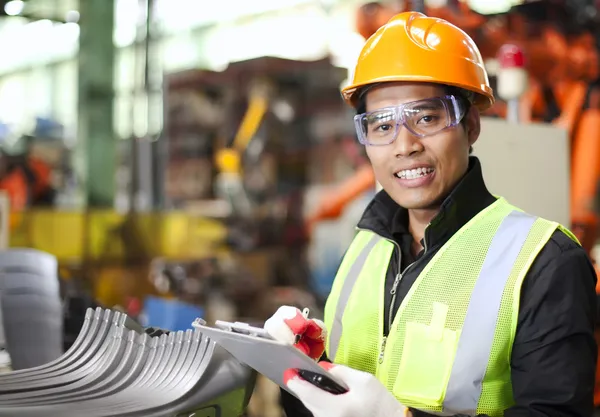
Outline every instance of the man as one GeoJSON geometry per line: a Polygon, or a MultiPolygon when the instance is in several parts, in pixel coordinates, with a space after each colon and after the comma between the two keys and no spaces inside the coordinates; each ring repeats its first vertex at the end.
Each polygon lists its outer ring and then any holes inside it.
{"type": "Polygon", "coordinates": [[[355,125],[382,189],[368,206],[358,225],[358,232],[343,259],[325,308],[325,323],[309,319],[293,307],[283,306],[264,326],[276,338],[293,343],[316,360],[328,358],[330,372],[346,383],[350,391],[335,396],[304,381],[292,369],[286,373],[288,387],[304,404],[284,393],[283,401],[288,417],[311,415],[318,417],[385,417],[402,415],[407,407],[413,415],[568,416],[592,416],[596,348],[594,337],[596,275],[589,259],[572,234],[560,225],[525,213],[487,191],[479,160],[469,154],[480,133],[480,111],[490,108],[494,99],[479,51],[467,34],[443,20],[408,11],[394,17],[367,41],[358,60],[352,84],[342,90],[344,99],[357,110],[355,125]]]}

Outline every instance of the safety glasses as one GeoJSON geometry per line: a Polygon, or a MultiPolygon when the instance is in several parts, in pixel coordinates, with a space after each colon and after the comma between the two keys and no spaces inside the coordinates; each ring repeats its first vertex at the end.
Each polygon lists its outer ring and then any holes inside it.
{"type": "Polygon", "coordinates": [[[359,141],[362,145],[377,146],[388,145],[395,141],[402,125],[414,135],[420,138],[433,135],[459,124],[465,114],[466,107],[460,99],[452,95],[438,97],[410,102],[397,106],[380,109],[372,112],[355,115],[354,121],[359,141]]]}

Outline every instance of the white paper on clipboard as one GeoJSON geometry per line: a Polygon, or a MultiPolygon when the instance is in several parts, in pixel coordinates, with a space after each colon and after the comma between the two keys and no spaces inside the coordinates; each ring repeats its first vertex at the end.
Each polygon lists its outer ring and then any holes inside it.
{"type": "MultiPolygon", "coordinates": [[[[251,327],[244,323],[229,323],[237,325],[234,331],[206,326],[199,321],[195,321],[192,326],[201,330],[203,334],[215,341],[238,360],[271,380],[291,394],[295,395],[285,385],[283,377],[285,369],[301,369],[317,373],[325,376],[342,386],[347,385],[324,369],[313,360],[293,346],[273,339],[267,336],[263,329],[251,327]],[[237,331],[242,331],[246,330],[245,334],[237,331]],[[262,335],[255,335],[257,333],[262,335]]],[[[216,322],[222,325],[223,322],[216,322]]]]}

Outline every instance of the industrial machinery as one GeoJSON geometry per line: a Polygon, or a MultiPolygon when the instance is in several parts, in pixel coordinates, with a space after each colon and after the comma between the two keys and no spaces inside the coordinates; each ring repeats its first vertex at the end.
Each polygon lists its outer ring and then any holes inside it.
{"type": "MultiPolygon", "coordinates": [[[[257,293],[267,293],[270,285],[306,288],[306,262],[303,253],[308,238],[303,226],[304,191],[307,183],[316,182],[312,159],[320,154],[319,145],[339,131],[327,125],[332,115],[346,114],[339,97],[339,87],[347,71],[335,67],[326,59],[314,62],[301,62],[276,58],[260,58],[232,64],[222,72],[191,70],[165,76],[165,203],[161,210],[139,211],[132,215],[111,209],[91,208],[84,212],[37,207],[11,213],[15,221],[10,238],[11,246],[35,248],[51,253],[58,258],[62,276],[76,278],[100,306],[139,309],[141,302],[147,295],[181,299],[201,306],[218,282],[227,287],[224,295],[245,307],[239,312],[248,315],[253,308],[258,318],[268,313],[269,302],[262,302],[257,293]],[[242,192],[220,192],[227,189],[212,186],[224,178],[242,192]],[[209,263],[217,266],[205,268],[209,263]]],[[[317,168],[330,169],[323,162],[317,168]]]]}
{"type": "Polygon", "coordinates": [[[71,340],[67,358],[59,359],[59,369],[52,364],[43,378],[37,375],[34,394],[25,377],[19,385],[11,384],[11,393],[0,391],[0,415],[49,415],[49,400],[58,415],[78,414],[103,415],[99,408],[111,408],[112,400],[91,393],[95,386],[111,393],[111,384],[124,377],[122,366],[108,373],[99,365],[83,380],[84,372],[74,365],[92,342],[88,362],[98,365],[113,358],[115,353],[130,352],[126,362],[139,372],[130,385],[118,388],[123,402],[135,401],[136,387],[144,381],[144,369],[161,366],[165,361],[152,361],[151,350],[181,340],[184,348],[198,355],[197,367],[208,367],[203,374],[178,361],[167,361],[175,367],[167,370],[177,379],[189,379],[189,385],[171,383],[171,400],[145,393],[162,404],[172,403],[177,408],[154,410],[153,404],[130,404],[146,415],[176,415],[181,411],[210,415],[209,406],[221,407],[220,416],[237,415],[246,405],[254,383],[253,375],[199,333],[173,332],[170,336],[150,337],[119,322],[121,315],[112,306],[132,306],[131,299],[156,294],[206,306],[206,314],[210,318],[210,299],[232,302],[238,307],[232,318],[259,321],[269,316],[279,303],[311,305],[311,296],[289,287],[305,287],[307,281],[303,247],[307,239],[302,214],[304,189],[316,174],[309,172],[309,160],[320,142],[336,134],[327,124],[330,115],[345,112],[339,97],[339,86],[346,74],[328,61],[300,62],[274,58],[264,58],[233,64],[224,72],[188,71],[167,77],[165,130],[167,163],[166,210],[159,212],[138,212],[131,216],[111,210],[92,209],[84,213],[34,209],[19,214],[21,220],[11,236],[11,244],[45,250],[55,255],[63,268],[78,264],[71,276],[85,278],[100,306],[109,308],[86,314],[84,327],[104,322],[106,333],[91,334],[84,340],[71,340]],[[86,386],[90,397],[80,409],[72,409],[73,389],[86,386]],[[239,193],[211,187],[224,177],[244,195],[240,204],[239,193]],[[64,389],[58,390],[55,379],[66,364],[71,366],[64,389]],[[19,399],[26,396],[37,404],[25,410],[19,399]],[[69,230],[69,236],[58,231],[69,230]]]}
{"type": "MultiPolygon", "coordinates": [[[[288,275],[304,269],[299,265],[296,269],[288,264],[302,263],[301,247],[308,241],[303,225],[303,195],[308,184],[320,181],[314,179],[312,160],[321,143],[331,137],[324,125],[330,115],[346,114],[339,98],[339,86],[346,74],[343,69],[334,67],[328,59],[309,62],[265,57],[232,64],[222,72],[195,70],[172,75],[167,82],[169,107],[165,124],[169,144],[167,170],[168,183],[166,197],[170,206],[197,212],[221,221],[226,226],[228,247],[243,252],[261,250],[265,254],[271,249],[271,265],[277,265],[282,257],[286,259],[288,275]],[[189,163],[197,167],[206,166],[197,193],[184,195],[178,175],[180,167],[189,163]],[[290,256],[282,254],[284,247],[295,252],[290,256]]],[[[290,277],[282,280],[301,285],[307,279],[290,277]]]]}

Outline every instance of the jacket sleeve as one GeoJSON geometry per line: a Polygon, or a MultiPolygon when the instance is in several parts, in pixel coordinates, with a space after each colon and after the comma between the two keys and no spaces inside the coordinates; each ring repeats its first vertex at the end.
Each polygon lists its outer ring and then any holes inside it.
{"type": "Polygon", "coordinates": [[[593,416],[593,400],[597,353],[594,330],[597,313],[595,288],[596,282],[596,273],[585,251],[561,232],[556,232],[533,264],[523,284],[517,330],[511,356],[513,393],[516,405],[505,412],[505,417],[584,416],[593,416]]]}

